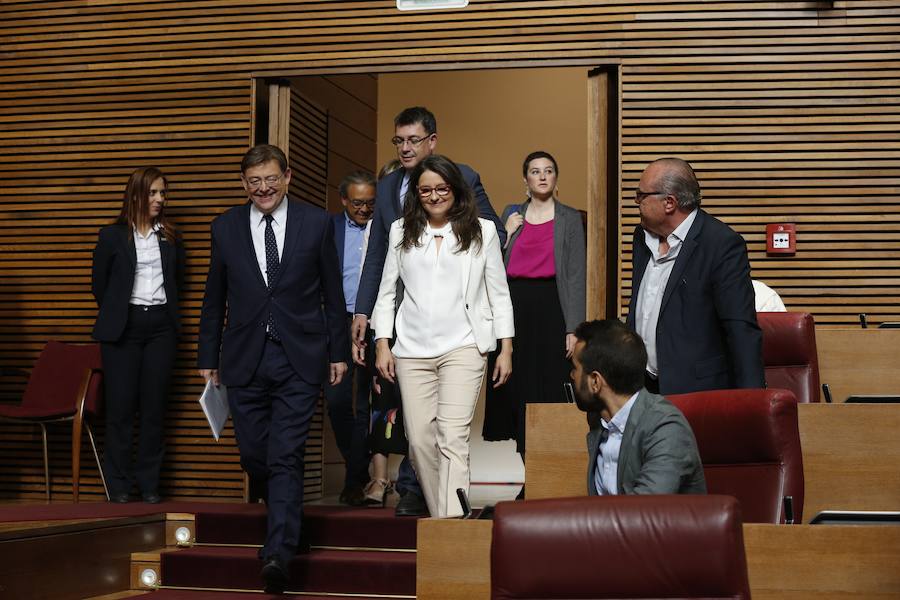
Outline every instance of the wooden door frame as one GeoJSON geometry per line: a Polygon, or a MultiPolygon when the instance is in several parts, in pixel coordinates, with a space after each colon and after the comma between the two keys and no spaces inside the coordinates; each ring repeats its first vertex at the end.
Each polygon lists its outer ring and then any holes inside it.
{"type": "Polygon", "coordinates": [[[586,67],[588,92],[588,128],[586,132],[586,153],[588,164],[588,200],[586,297],[588,319],[617,318],[621,315],[621,261],[619,231],[621,204],[619,198],[621,183],[621,61],[598,57],[590,58],[497,61],[437,62],[425,64],[322,66],[250,72],[252,79],[251,128],[254,144],[262,131],[268,130],[270,138],[282,136],[271,123],[288,122],[280,109],[284,106],[274,86],[267,96],[267,86],[294,77],[363,74],[381,74],[411,72],[586,67]],[[269,128],[257,120],[257,98],[265,98],[278,109],[268,111],[269,128]]]}

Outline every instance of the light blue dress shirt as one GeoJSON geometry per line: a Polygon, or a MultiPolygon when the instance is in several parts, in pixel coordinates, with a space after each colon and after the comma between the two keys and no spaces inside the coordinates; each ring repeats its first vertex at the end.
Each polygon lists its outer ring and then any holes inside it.
{"type": "Polygon", "coordinates": [[[617,479],[618,461],[623,436],[629,415],[638,393],[635,393],[609,422],[601,418],[601,425],[606,431],[606,435],[601,436],[595,468],[594,483],[598,495],[618,495],[617,479]]]}
{"type": "Polygon", "coordinates": [[[366,224],[361,226],[355,223],[345,212],[345,227],[343,257],[343,287],[347,313],[353,313],[359,284],[363,248],[365,241],[366,224]]]}

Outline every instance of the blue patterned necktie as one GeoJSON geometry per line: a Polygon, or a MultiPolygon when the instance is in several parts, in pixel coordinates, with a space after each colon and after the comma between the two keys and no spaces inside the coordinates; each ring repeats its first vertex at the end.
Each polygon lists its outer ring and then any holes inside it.
{"type": "MultiPolygon", "coordinates": [[[[271,291],[272,287],[280,266],[280,263],[277,244],[272,222],[274,218],[270,213],[263,216],[266,222],[264,236],[264,240],[266,256],[266,272],[267,288],[271,291]]],[[[270,310],[267,320],[267,336],[274,341],[280,341],[275,322],[272,312],[270,310]]]]}

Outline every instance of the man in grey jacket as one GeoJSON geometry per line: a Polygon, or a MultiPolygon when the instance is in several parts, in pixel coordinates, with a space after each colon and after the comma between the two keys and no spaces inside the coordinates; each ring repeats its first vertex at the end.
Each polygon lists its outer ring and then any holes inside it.
{"type": "Polygon", "coordinates": [[[589,457],[587,483],[589,495],[706,493],[705,479],[694,435],[683,414],[662,396],[651,394],[643,387],[647,356],[644,344],[639,336],[619,321],[611,320],[584,322],[576,330],[577,341],[573,355],[573,378],[577,405],[582,411],[599,413],[599,418],[587,437],[589,457]]]}

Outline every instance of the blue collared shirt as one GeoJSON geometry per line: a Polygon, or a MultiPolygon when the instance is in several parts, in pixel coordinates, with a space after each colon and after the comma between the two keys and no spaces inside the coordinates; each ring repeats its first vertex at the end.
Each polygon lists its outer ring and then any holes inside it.
{"type": "Polygon", "coordinates": [[[601,419],[601,425],[606,431],[607,435],[601,437],[595,468],[594,483],[598,495],[617,495],[619,491],[617,485],[618,460],[623,436],[629,415],[639,393],[635,393],[609,422],[601,419]]]}
{"type": "Polygon", "coordinates": [[[345,224],[343,258],[343,287],[347,312],[352,313],[354,312],[359,283],[363,249],[365,241],[366,225],[359,226],[344,212],[345,224]]]}

